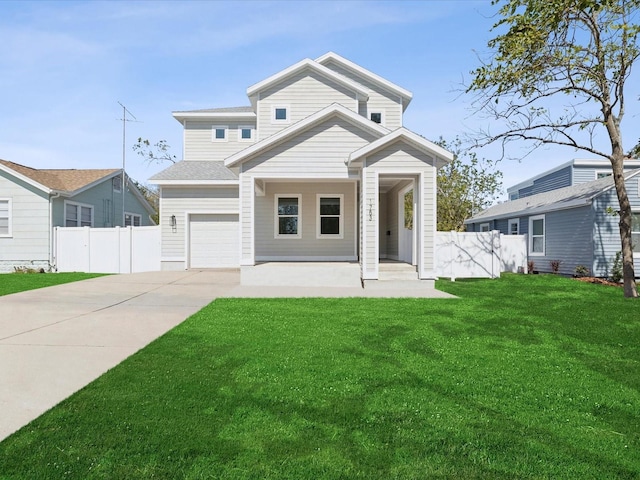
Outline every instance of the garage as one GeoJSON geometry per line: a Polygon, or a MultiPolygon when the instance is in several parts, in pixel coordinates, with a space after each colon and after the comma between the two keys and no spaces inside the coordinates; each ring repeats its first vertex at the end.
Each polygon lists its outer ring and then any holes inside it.
{"type": "Polygon", "coordinates": [[[239,267],[239,223],[237,214],[191,214],[189,218],[189,268],[220,268],[239,267]]]}

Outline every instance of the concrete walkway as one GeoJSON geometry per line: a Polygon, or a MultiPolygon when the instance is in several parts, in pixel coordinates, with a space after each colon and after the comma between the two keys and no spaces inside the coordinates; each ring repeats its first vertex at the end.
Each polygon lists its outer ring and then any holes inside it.
{"type": "Polygon", "coordinates": [[[381,283],[372,288],[346,287],[305,287],[241,286],[239,270],[213,270],[203,271],[159,272],[108,276],[0,297],[0,441],[157,338],[218,297],[397,297],[452,298],[449,294],[431,289],[421,288],[418,281],[411,284],[381,283]]]}

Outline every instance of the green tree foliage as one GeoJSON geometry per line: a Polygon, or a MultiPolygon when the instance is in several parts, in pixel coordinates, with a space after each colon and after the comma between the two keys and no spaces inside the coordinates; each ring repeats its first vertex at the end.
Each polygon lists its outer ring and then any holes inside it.
{"type": "Polygon", "coordinates": [[[151,219],[157,224],[159,224],[159,197],[158,188],[155,186],[151,186],[143,184],[135,180],[131,179],[134,184],[138,189],[145,199],[151,206],[154,210],[155,213],[151,215],[151,219]]]}
{"type": "Polygon", "coordinates": [[[638,36],[640,32],[640,0],[493,0],[494,5],[499,5],[498,20],[492,30],[498,34],[487,44],[492,51],[490,59],[472,72],[473,78],[467,90],[476,94],[476,107],[490,118],[493,129],[500,124],[503,131],[497,133],[486,131],[478,132],[478,145],[494,142],[529,141],[534,148],[546,144],[562,145],[610,159],[620,209],[619,228],[620,232],[625,296],[637,298],[631,239],[631,209],[624,181],[623,163],[629,154],[625,153],[621,128],[626,109],[625,86],[631,75],[633,65],[640,55],[638,36]]]}
{"type": "Polygon", "coordinates": [[[500,193],[502,186],[502,172],[496,169],[496,161],[478,159],[476,154],[462,149],[461,141],[457,138],[450,143],[441,138],[437,143],[444,148],[454,153],[454,159],[450,163],[439,169],[437,177],[437,231],[464,231],[464,220],[478,213],[492,204],[500,193]]]}

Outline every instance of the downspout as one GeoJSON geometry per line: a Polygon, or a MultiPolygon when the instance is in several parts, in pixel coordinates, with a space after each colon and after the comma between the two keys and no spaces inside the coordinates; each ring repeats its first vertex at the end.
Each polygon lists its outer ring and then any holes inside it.
{"type": "Polygon", "coordinates": [[[53,233],[53,201],[61,196],[61,192],[58,192],[52,195],[50,191],[49,196],[49,227],[48,231],[49,239],[49,268],[52,269],[54,265],[54,256],[53,233]]]}

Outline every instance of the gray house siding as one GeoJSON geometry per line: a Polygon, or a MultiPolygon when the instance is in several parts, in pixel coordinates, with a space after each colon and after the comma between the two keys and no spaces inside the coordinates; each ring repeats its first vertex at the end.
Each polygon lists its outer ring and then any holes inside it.
{"type": "Polygon", "coordinates": [[[567,166],[567,167],[544,176],[538,179],[534,180],[533,185],[522,188],[518,190],[518,198],[521,198],[573,185],[572,184],[572,166],[567,166]]]}

